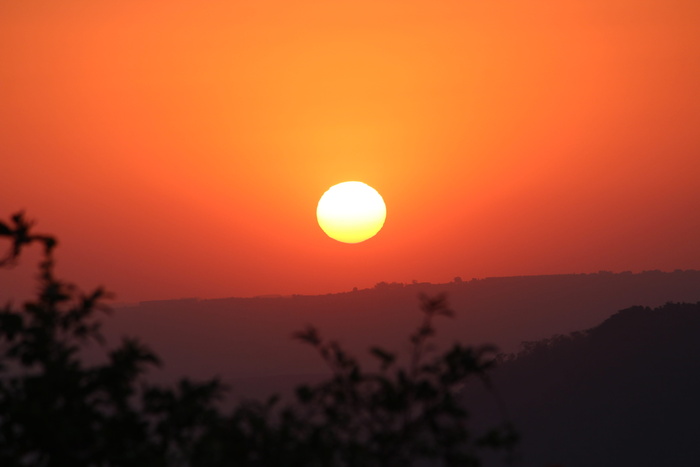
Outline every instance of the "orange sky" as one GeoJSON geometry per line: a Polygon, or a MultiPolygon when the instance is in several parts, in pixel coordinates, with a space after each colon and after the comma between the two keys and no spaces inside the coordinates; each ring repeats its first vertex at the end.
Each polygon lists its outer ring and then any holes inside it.
{"type": "MultiPolygon", "coordinates": [[[[700,3],[696,0],[376,1],[114,1],[28,1],[0,2],[0,217],[24,208],[39,229],[59,236],[60,273],[86,287],[104,283],[122,301],[198,296],[203,298],[281,293],[325,293],[373,286],[377,281],[443,281],[484,276],[657,269],[700,268],[700,3]],[[315,205],[327,187],[346,180],[361,180],[383,194],[388,212],[385,227],[374,239],[353,246],[327,239],[315,221],[315,205]]],[[[3,272],[1,278],[21,290],[20,280],[3,272]]]]}

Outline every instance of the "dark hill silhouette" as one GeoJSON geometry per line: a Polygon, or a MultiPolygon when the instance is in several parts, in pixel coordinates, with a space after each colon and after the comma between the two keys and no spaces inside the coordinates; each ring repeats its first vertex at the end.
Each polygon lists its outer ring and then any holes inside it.
{"type": "Polygon", "coordinates": [[[290,339],[291,333],[312,323],[327,336],[338,340],[357,356],[367,355],[367,348],[381,341],[389,350],[404,351],[407,344],[405,338],[415,325],[416,296],[421,292],[432,296],[445,291],[457,318],[438,324],[438,334],[441,344],[447,345],[455,341],[477,344],[492,343],[509,352],[515,351],[521,341],[533,341],[549,336],[592,327],[617,311],[631,305],[659,306],[668,301],[700,301],[700,271],[672,272],[608,273],[490,278],[441,284],[417,283],[413,284],[381,283],[374,288],[342,293],[314,296],[168,300],[147,302],[118,309],[106,324],[107,335],[118,336],[124,334],[139,336],[150,344],[168,362],[160,377],[172,381],[183,375],[204,379],[218,374],[233,385],[233,393],[255,395],[276,390],[283,390],[325,371],[314,354],[290,339]]]}
{"type": "MultiPolygon", "coordinates": [[[[172,389],[154,386],[141,379],[145,367],[161,360],[137,340],[125,339],[96,365],[83,361],[83,349],[101,341],[99,313],[104,292],[101,288],[87,294],[53,276],[55,238],[31,233],[21,213],[12,216],[13,226],[0,222],[0,236],[9,237],[13,245],[0,266],[13,265],[23,247],[36,242],[43,246],[37,299],[16,309],[9,303],[0,314],[3,345],[2,380],[2,456],[5,464],[78,465],[89,459],[117,459],[119,465],[153,465],[156,458],[194,459],[177,465],[204,465],[199,460],[218,458],[207,465],[225,465],[224,458],[252,460],[252,465],[279,465],[291,454],[300,460],[292,465],[308,465],[308,455],[317,456],[322,466],[340,450],[355,465],[368,465],[364,459],[391,461],[391,465],[409,465],[416,455],[428,458],[477,461],[474,450],[481,447],[508,448],[515,439],[510,424],[497,424],[492,432],[483,421],[494,402],[465,383],[490,376],[492,349],[456,346],[436,357],[432,350],[433,316],[453,316],[443,295],[421,297],[422,320],[410,339],[408,366],[397,364],[394,354],[378,347],[372,351],[381,371],[366,373],[336,342],[323,340],[312,326],[295,335],[311,346],[332,369],[331,378],[321,385],[301,387],[295,392],[303,411],[295,414],[293,406],[270,416],[274,398],[261,405],[240,404],[227,419],[213,405],[223,389],[217,380],[198,383],[185,379],[172,389]],[[477,430],[463,430],[467,415],[459,401],[461,397],[475,411],[469,421],[477,430]],[[266,422],[279,420],[279,430],[266,422]]],[[[638,307],[625,309],[588,331],[526,343],[518,355],[502,357],[500,370],[491,376],[511,407],[511,418],[526,437],[522,450],[525,465],[695,465],[700,375],[700,302],[694,305],[672,303],[657,309],[638,307]]],[[[410,320],[402,302],[393,307],[386,299],[398,300],[420,290],[436,293],[441,288],[459,292],[468,289],[460,280],[450,284],[378,284],[373,290],[316,297],[290,297],[298,306],[280,313],[278,298],[248,299],[248,306],[233,310],[207,306],[218,302],[191,300],[147,303],[123,315],[129,333],[175,336],[167,342],[181,355],[174,372],[195,364],[205,372],[226,368],[234,378],[246,366],[262,375],[294,359],[284,346],[269,348],[270,333],[281,332],[301,319],[316,318],[344,337],[377,335],[385,347],[410,320]],[[224,360],[206,360],[209,354],[224,360]]],[[[512,310],[488,314],[472,312],[467,324],[506,316],[530,326],[516,332],[541,332],[537,318],[570,316],[565,313],[550,315],[551,299],[568,303],[567,311],[605,296],[597,274],[593,285],[598,288],[562,295],[563,284],[531,302],[520,302],[516,312],[538,307],[534,314],[514,315],[512,310]]],[[[641,274],[643,290],[615,288],[638,298],[673,293],[658,286],[671,276],[678,288],[675,293],[695,293],[694,271],[665,274],[656,272],[641,274]]],[[[487,304],[525,298],[523,284],[532,285],[532,278],[507,278],[510,288],[471,288],[470,299],[487,289],[487,304]]],[[[448,334],[464,337],[465,332],[480,333],[462,324],[447,326],[448,334]]],[[[496,419],[505,415],[501,404],[496,419]]]]}
{"type": "MultiPolygon", "coordinates": [[[[563,465],[567,467],[604,466],[697,466],[699,461],[697,447],[700,434],[700,305],[670,303],[658,308],[636,307],[624,309],[590,330],[528,343],[520,353],[501,364],[492,375],[492,381],[506,402],[512,421],[522,435],[520,448],[523,466],[563,465]]],[[[494,404],[475,386],[464,396],[470,400],[470,406],[484,409],[476,418],[491,416],[495,411],[494,404]]]]}

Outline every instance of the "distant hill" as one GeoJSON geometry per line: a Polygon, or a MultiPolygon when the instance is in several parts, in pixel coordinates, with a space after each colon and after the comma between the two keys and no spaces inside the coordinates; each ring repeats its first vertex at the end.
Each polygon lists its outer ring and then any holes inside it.
{"type": "MultiPolygon", "coordinates": [[[[570,467],[590,467],[697,466],[700,461],[697,448],[700,437],[700,303],[684,304],[670,303],[658,308],[634,307],[622,310],[592,329],[570,335],[561,335],[528,344],[525,349],[502,364],[492,375],[493,382],[506,404],[509,416],[523,436],[519,452],[523,467],[559,465],[570,467]]],[[[475,423],[491,423],[499,414],[492,398],[481,390],[479,384],[467,388],[465,396],[475,415],[475,423]]]]}
{"type": "Polygon", "coordinates": [[[621,309],[633,305],[658,306],[669,301],[700,302],[700,271],[689,270],[672,272],[612,273],[530,276],[460,280],[444,284],[415,283],[411,284],[380,283],[373,288],[329,295],[216,299],[210,300],[190,299],[143,302],[138,305],[120,308],[106,322],[106,334],[112,339],[124,334],[142,337],[167,363],[158,377],[169,381],[183,375],[199,378],[219,375],[233,384],[234,394],[257,395],[274,390],[282,390],[326,370],[309,348],[291,340],[290,334],[308,324],[314,324],[324,336],[336,339],[358,356],[365,355],[370,346],[380,344],[391,350],[401,351],[406,348],[406,338],[420,320],[417,297],[419,293],[435,294],[445,292],[457,317],[453,320],[445,319],[438,323],[438,339],[446,344],[456,341],[472,344],[494,343],[507,352],[517,351],[520,341],[534,341],[549,336],[592,327],[621,309]]]}

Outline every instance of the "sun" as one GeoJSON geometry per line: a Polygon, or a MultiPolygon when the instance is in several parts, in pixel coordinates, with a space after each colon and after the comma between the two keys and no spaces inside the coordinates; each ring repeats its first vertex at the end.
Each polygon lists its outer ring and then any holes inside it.
{"type": "Polygon", "coordinates": [[[346,243],[358,243],[366,240],[376,235],[383,227],[386,217],[386,207],[383,199],[379,193],[373,188],[364,183],[356,181],[348,181],[333,186],[325,192],[318,202],[317,211],[317,218],[319,226],[328,236],[338,241],[346,243]]]}

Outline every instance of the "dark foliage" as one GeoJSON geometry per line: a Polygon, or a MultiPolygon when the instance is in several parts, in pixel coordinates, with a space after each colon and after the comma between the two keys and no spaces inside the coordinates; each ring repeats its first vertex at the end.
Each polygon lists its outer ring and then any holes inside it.
{"type": "Polygon", "coordinates": [[[21,213],[12,216],[10,224],[0,223],[0,235],[12,243],[0,266],[14,265],[24,247],[38,242],[44,248],[37,298],[16,309],[8,303],[0,313],[0,465],[65,466],[408,466],[425,459],[449,466],[478,466],[481,449],[510,450],[517,438],[509,424],[502,424],[478,434],[467,430],[468,413],[460,402],[459,392],[472,377],[488,383],[487,372],[494,363],[494,348],[474,348],[457,345],[440,355],[431,349],[430,340],[434,333],[433,318],[452,315],[444,297],[421,297],[423,321],[410,339],[411,349],[407,366],[398,365],[396,355],[377,346],[370,351],[379,363],[379,372],[367,372],[335,342],[323,340],[313,327],[297,333],[294,337],[315,348],[329,367],[333,375],[319,385],[298,387],[294,404],[281,406],[278,398],[243,403],[224,414],[216,405],[227,389],[217,380],[198,382],[182,380],[174,387],[158,387],[143,379],[149,367],[160,364],[158,357],[137,339],[124,339],[116,349],[106,350],[103,363],[86,364],[80,350],[87,345],[103,345],[99,315],[109,310],[102,304],[107,295],[101,288],[87,294],[54,277],[53,251],[57,243],[51,236],[31,234],[31,225],[21,213]]]}

